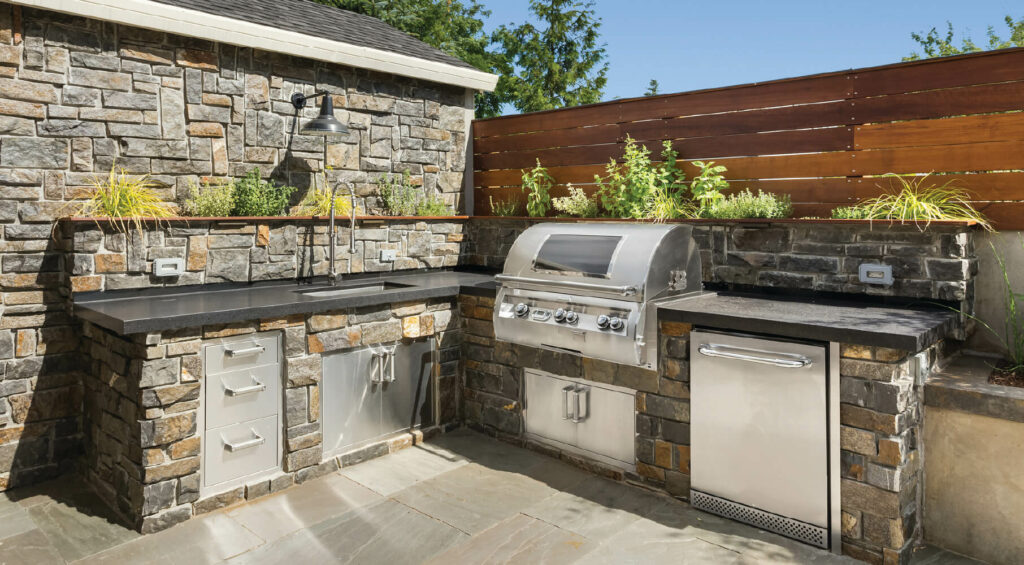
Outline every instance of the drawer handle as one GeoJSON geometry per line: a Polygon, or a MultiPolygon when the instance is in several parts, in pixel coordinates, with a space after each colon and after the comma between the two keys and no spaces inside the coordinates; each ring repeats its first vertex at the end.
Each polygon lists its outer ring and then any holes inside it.
{"type": "Polygon", "coordinates": [[[236,443],[232,443],[222,438],[225,448],[230,452],[234,452],[262,445],[265,441],[264,437],[259,435],[253,427],[250,430],[254,437],[250,439],[236,443]]]}
{"type": "Polygon", "coordinates": [[[230,356],[234,356],[254,354],[259,354],[265,352],[265,346],[253,342],[253,346],[237,349],[232,349],[225,346],[225,353],[230,356]]]}
{"type": "Polygon", "coordinates": [[[785,353],[762,352],[743,348],[711,344],[700,344],[697,351],[705,356],[712,357],[733,359],[788,368],[800,368],[810,366],[813,361],[809,358],[801,355],[785,353]],[[751,353],[768,353],[771,357],[749,354],[751,353]]]}
{"type": "Polygon", "coordinates": [[[225,385],[225,393],[229,396],[234,397],[265,391],[266,389],[266,385],[258,380],[255,376],[251,375],[250,374],[253,384],[245,387],[235,388],[225,385]]]}

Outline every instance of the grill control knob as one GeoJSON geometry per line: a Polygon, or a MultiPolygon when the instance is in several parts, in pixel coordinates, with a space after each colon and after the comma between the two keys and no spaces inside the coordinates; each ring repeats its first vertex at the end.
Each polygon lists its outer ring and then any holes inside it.
{"type": "Polygon", "coordinates": [[[566,318],[566,311],[561,308],[557,308],[553,315],[554,320],[559,323],[564,322],[566,318]]]}
{"type": "Polygon", "coordinates": [[[529,310],[529,306],[526,304],[521,302],[516,305],[514,310],[515,314],[519,317],[524,317],[528,314],[529,310]]]}
{"type": "Polygon", "coordinates": [[[565,321],[570,324],[574,325],[578,322],[579,318],[578,314],[573,311],[568,311],[565,316],[565,321]]]}
{"type": "Polygon", "coordinates": [[[620,318],[616,317],[612,317],[609,322],[609,328],[614,331],[620,331],[624,326],[624,321],[620,318]]]}
{"type": "Polygon", "coordinates": [[[602,329],[606,329],[609,325],[611,319],[606,315],[603,314],[598,316],[596,321],[598,328],[602,329]]]}

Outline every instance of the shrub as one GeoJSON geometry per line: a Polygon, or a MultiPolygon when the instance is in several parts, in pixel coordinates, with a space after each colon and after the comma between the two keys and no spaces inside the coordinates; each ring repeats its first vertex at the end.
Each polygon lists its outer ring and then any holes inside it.
{"type": "Polygon", "coordinates": [[[522,171],[522,191],[527,194],[526,207],[529,217],[543,217],[551,207],[550,189],[554,184],[554,180],[545,167],[541,166],[538,158],[535,167],[529,171],[522,171]]]}
{"type": "Polygon", "coordinates": [[[942,184],[926,184],[931,174],[918,177],[906,177],[890,173],[883,177],[895,182],[895,186],[890,185],[887,193],[858,203],[855,208],[861,209],[856,212],[841,211],[840,214],[862,214],[866,219],[881,220],[903,223],[911,221],[918,224],[924,222],[925,228],[931,221],[954,220],[973,221],[991,231],[991,225],[970,203],[970,194],[967,190],[954,186],[952,180],[942,184]]]}
{"type": "Polygon", "coordinates": [[[869,210],[860,206],[854,205],[852,206],[843,206],[835,208],[831,211],[831,218],[836,219],[869,219],[869,210]]]}
{"type": "Polygon", "coordinates": [[[448,216],[452,215],[452,208],[446,203],[441,195],[434,193],[429,193],[424,195],[416,205],[415,211],[415,215],[420,216],[448,216]]]}
{"type": "Polygon", "coordinates": [[[183,203],[183,214],[189,216],[212,217],[223,217],[231,215],[234,208],[234,183],[229,181],[221,184],[211,184],[208,180],[201,183],[189,180],[189,195],[183,203]]]}
{"type": "Polygon", "coordinates": [[[235,201],[232,216],[274,216],[283,214],[287,206],[290,195],[296,191],[296,187],[275,184],[260,177],[260,170],[256,167],[244,177],[235,182],[234,197],[235,201]]]}
{"type": "Polygon", "coordinates": [[[129,175],[125,169],[112,166],[109,177],[103,180],[97,178],[92,181],[94,192],[89,199],[78,205],[75,215],[107,218],[111,219],[111,223],[118,231],[126,232],[133,227],[141,232],[143,218],[165,218],[173,215],[169,208],[152,189],[154,185],[147,175],[129,175]]]}
{"type": "Polygon", "coordinates": [[[518,214],[519,206],[519,202],[514,198],[509,198],[502,200],[495,200],[493,196],[489,196],[489,202],[492,214],[496,216],[515,216],[518,214]]]}
{"type": "Polygon", "coordinates": [[[771,193],[765,193],[761,190],[755,195],[747,189],[723,198],[713,204],[706,210],[705,217],[719,219],[763,218],[768,219],[786,218],[791,216],[792,212],[791,199],[789,195],[778,196],[771,193]]]}
{"type": "Polygon", "coordinates": [[[676,164],[677,153],[672,150],[671,142],[663,141],[662,163],[652,164],[649,149],[627,136],[623,157],[623,163],[619,164],[613,158],[606,166],[606,176],[595,175],[595,182],[598,188],[596,195],[603,209],[609,216],[624,218],[661,218],[678,217],[685,214],[685,174],[676,164]]]}
{"type": "Polygon", "coordinates": [[[381,175],[378,180],[378,191],[385,214],[393,216],[447,216],[452,215],[452,209],[439,194],[427,194],[425,190],[413,186],[410,173],[406,170],[399,178],[390,178],[386,175],[381,175]]]}
{"type": "Polygon", "coordinates": [[[705,215],[710,208],[721,201],[724,197],[721,191],[728,189],[729,185],[722,175],[727,169],[724,165],[715,166],[713,162],[694,161],[693,164],[701,169],[700,173],[691,182],[690,189],[694,200],[698,203],[699,211],[705,215]]]}
{"type": "Polygon", "coordinates": [[[553,206],[556,211],[568,216],[587,218],[595,217],[598,213],[598,206],[595,199],[587,196],[583,190],[568,184],[569,196],[553,198],[552,202],[553,206]]]}

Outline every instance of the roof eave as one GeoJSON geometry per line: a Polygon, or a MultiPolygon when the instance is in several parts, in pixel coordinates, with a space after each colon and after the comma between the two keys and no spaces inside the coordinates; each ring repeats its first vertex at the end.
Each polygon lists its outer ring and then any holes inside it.
{"type": "Polygon", "coordinates": [[[12,0],[12,3],[186,36],[287,54],[333,63],[489,92],[493,91],[498,79],[498,75],[419,58],[345,43],[146,0],[12,0]]]}

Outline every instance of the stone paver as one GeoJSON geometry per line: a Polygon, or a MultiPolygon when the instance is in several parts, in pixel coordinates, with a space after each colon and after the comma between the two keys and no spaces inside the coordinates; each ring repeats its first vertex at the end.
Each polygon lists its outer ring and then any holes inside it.
{"type": "MultiPolygon", "coordinates": [[[[0,565],[97,564],[304,563],[401,564],[523,563],[652,564],[857,563],[748,526],[704,513],[667,496],[597,477],[557,461],[462,429],[422,445],[314,480],[262,499],[205,515],[153,535],[141,536],[111,520],[108,511],[72,476],[0,496],[0,565]]],[[[915,557],[915,565],[979,565],[975,562],[935,548],[923,548],[915,557]]]]}

